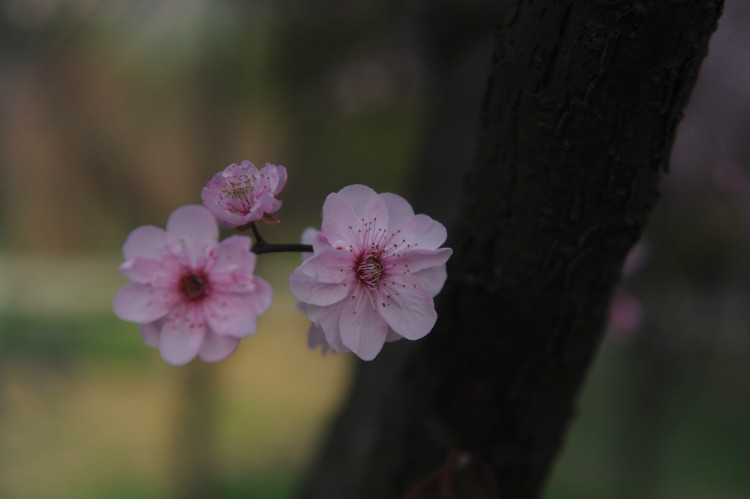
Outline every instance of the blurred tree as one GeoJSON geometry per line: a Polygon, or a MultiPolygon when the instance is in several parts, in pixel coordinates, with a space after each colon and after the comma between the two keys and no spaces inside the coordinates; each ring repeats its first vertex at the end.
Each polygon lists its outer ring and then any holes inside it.
{"type": "Polygon", "coordinates": [[[438,300],[439,322],[424,342],[390,344],[376,361],[360,365],[347,402],[339,416],[300,496],[314,498],[360,498],[537,497],[564,437],[576,395],[601,338],[607,305],[625,256],[639,236],[656,201],[676,129],[722,9],[722,0],[667,1],[537,2],[519,0],[503,6],[495,33],[495,52],[484,102],[477,159],[467,174],[449,244],[456,250],[449,264],[449,282],[438,300]]]}

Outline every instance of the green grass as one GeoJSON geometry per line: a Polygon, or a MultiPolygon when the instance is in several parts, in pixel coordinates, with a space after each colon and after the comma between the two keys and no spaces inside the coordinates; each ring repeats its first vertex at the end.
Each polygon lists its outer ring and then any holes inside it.
{"type": "Polygon", "coordinates": [[[9,313],[0,315],[1,332],[0,337],[0,350],[3,356],[22,356],[28,358],[59,362],[81,357],[89,357],[135,361],[142,361],[146,358],[148,349],[144,348],[137,325],[120,321],[112,313],[93,314],[82,316],[63,317],[55,316],[33,316],[9,313]]]}

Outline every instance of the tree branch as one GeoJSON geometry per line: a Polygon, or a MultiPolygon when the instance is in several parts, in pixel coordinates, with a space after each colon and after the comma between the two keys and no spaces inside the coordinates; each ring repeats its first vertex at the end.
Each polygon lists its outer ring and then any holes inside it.
{"type": "Polygon", "coordinates": [[[348,401],[337,421],[302,497],[397,498],[421,493],[414,487],[443,469],[442,483],[451,483],[459,497],[486,497],[489,490],[496,490],[498,497],[538,497],[574,410],[574,400],[601,338],[608,301],[627,253],[639,237],[658,197],[660,177],[665,170],[675,131],[722,8],[722,0],[576,2],[569,0],[552,2],[519,1],[507,6],[496,31],[496,49],[483,108],[480,142],[476,162],[466,175],[459,220],[449,232],[455,253],[449,264],[449,281],[438,302],[439,320],[433,332],[420,342],[388,345],[379,359],[360,367],[348,401]],[[490,470],[493,482],[444,464],[458,449],[474,463],[474,470],[490,470]]]}

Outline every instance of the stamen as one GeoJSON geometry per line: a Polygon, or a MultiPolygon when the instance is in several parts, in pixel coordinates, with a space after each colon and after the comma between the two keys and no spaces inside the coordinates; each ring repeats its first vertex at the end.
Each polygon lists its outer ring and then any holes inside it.
{"type": "Polygon", "coordinates": [[[209,286],[208,285],[208,281],[204,274],[186,273],[180,279],[179,284],[179,288],[186,300],[191,301],[199,301],[207,295],[209,286]]]}
{"type": "Polygon", "coordinates": [[[385,266],[382,260],[380,253],[369,253],[357,266],[357,275],[360,281],[369,289],[376,287],[384,272],[385,266]]]}

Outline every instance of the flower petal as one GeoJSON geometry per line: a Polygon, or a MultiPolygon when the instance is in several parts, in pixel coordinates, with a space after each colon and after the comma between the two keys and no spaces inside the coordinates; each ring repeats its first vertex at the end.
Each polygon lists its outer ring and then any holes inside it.
{"type": "Polygon", "coordinates": [[[133,259],[125,261],[119,268],[120,274],[128,278],[137,283],[148,284],[155,287],[168,287],[173,285],[179,279],[180,271],[176,264],[174,257],[166,257],[161,260],[149,258],[137,257],[133,259]]]}
{"type": "Polygon", "coordinates": [[[215,333],[240,338],[254,334],[257,330],[257,324],[258,314],[252,304],[241,295],[235,295],[216,293],[203,302],[203,311],[210,327],[215,333]]]}
{"type": "Polygon", "coordinates": [[[159,339],[159,347],[162,358],[169,363],[175,365],[182,365],[193,359],[199,351],[204,340],[206,327],[199,306],[182,306],[173,311],[164,322],[159,339]]]}
{"type": "Polygon", "coordinates": [[[140,324],[140,332],[143,339],[145,343],[149,346],[157,348],[159,347],[159,338],[161,330],[163,326],[164,320],[158,320],[150,323],[140,324]]]}
{"type": "Polygon", "coordinates": [[[320,231],[312,227],[307,227],[302,232],[300,240],[301,244],[312,245],[315,238],[320,231]]]}
{"type": "Polygon", "coordinates": [[[393,329],[389,327],[385,342],[391,342],[404,339],[403,337],[394,331],[393,330],[393,329]]]}
{"type": "Polygon", "coordinates": [[[165,316],[178,300],[172,291],[155,288],[146,284],[130,283],[122,287],[113,298],[112,307],[115,313],[120,319],[137,323],[147,323],[155,321],[165,316]]]}
{"type": "Polygon", "coordinates": [[[358,184],[343,187],[336,195],[348,201],[354,209],[356,215],[361,218],[371,218],[372,214],[380,200],[378,194],[370,187],[358,184]]]}
{"type": "MultiPolygon", "coordinates": [[[[320,232],[320,231],[312,227],[308,227],[302,231],[300,240],[301,244],[312,245],[314,241],[320,232]]],[[[301,255],[303,262],[313,256],[315,252],[303,252],[301,255]]],[[[325,239],[321,237],[322,241],[321,242],[325,241],[325,239]]]]}
{"type": "Polygon", "coordinates": [[[223,360],[236,350],[239,342],[239,339],[233,337],[216,334],[210,327],[206,329],[205,337],[198,353],[201,359],[207,362],[217,362],[223,360]]]}
{"type": "Polygon", "coordinates": [[[395,234],[392,238],[393,242],[401,243],[405,239],[410,248],[427,249],[436,249],[445,242],[447,235],[445,227],[440,223],[426,215],[418,214],[399,223],[391,226],[390,230],[391,234],[395,234]]]}
{"type": "Polygon", "coordinates": [[[272,180],[272,186],[274,186],[272,190],[273,195],[278,195],[285,186],[287,181],[287,171],[285,167],[281,165],[276,166],[271,169],[274,165],[267,163],[265,168],[269,168],[269,171],[273,170],[274,174],[270,175],[272,180]]]}
{"type": "Polygon", "coordinates": [[[255,282],[253,274],[256,261],[256,255],[250,251],[251,239],[245,236],[232,236],[221,242],[212,255],[215,259],[213,265],[210,266],[210,278],[214,291],[222,293],[246,293],[254,290],[255,282]]]}
{"type": "Polygon", "coordinates": [[[412,273],[421,271],[428,268],[443,265],[443,267],[452,254],[452,249],[448,248],[441,248],[437,249],[411,249],[401,256],[395,263],[399,266],[407,267],[412,273]]]}
{"type": "Polygon", "coordinates": [[[143,226],[137,228],[130,233],[123,246],[123,254],[126,260],[130,260],[139,257],[145,258],[160,259],[167,245],[167,237],[165,231],[154,226],[143,226]]]}
{"type": "Polygon", "coordinates": [[[299,272],[304,274],[320,282],[327,283],[341,283],[349,280],[353,275],[354,256],[348,250],[342,249],[335,249],[331,247],[326,247],[315,256],[307,260],[298,267],[299,272]]]}
{"type": "Polygon", "coordinates": [[[190,260],[190,264],[195,265],[201,262],[208,254],[209,250],[217,244],[218,238],[218,227],[213,215],[205,207],[198,205],[189,205],[178,208],[170,216],[167,223],[167,231],[186,251],[190,260]]]}
{"type": "Polygon", "coordinates": [[[338,241],[344,241],[348,244],[357,245],[358,239],[356,230],[361,227],[361,221],[350,202],[343,197],[333,192],[327,196],[323,206],[323,214],[322,231],[325,236],[331,245],[338,241]]]}
{"type": "Polygon", "coordinates": [[[348,251],[342,250],[337,250],[326,248],[322,253],[306,260],[290,275],[290,289],[297,299],[305,303],[321,306],[331,305],[340,301],[349,294],[351,285],[347,285],[347,280],[352,281],[352,274],[346,266],[350,264],[348,251]]]}
{"type": "Polygon", "coordinates": [[[433,298],[440,292],[444,285],[447,277],[446,265],[441,265],[433,267],[411,274],[420,280],[427,291],[433,298]]]}
{"type": "Polygon", "coordinates": [[[369,299],[369,295],[365,294],[360,299],[347,301],[343,308],[339,324],[343,344],[363,360],[372,360],[381,350],[385,342],[388,331],[388,326],[385,321],[375,310],[373,305],[369,299]]]}
{"type": "Polygon", "coordinates": [[[319,306],[327,306],[332,305],[340,301],[347,296],[349,292],[345,283],[322,283],[304,274],[295,271],[290,277],[290,290],[295,297],[302,302],[319,306]]]}
{"type": "Polygon", "coordinates": [[[401,196],[391,193],[383,193],[378,196],[385,202],[389,218],[389,224],[391,227],[409,218],[414,216],[414,211],[408,202],[401,196]]]}
{"type": "Polygon", "coordinates": [[[339,324],[342,313],[343,304],[324,307],[319,307],[317,315],[319,327],[323,330],[328,345],[336,352],[342,353],[351,351],[343,343],[341,337],[339,324]]]}
{"type": "Polygon", "coordinates": [[[378,299],[379,305],[377,309],[386,322],[395,332],[408,339],[413,340],[421,338],[428,334],[433,327],[437,319],[432,298],[425,286],[417,278],[410,276],[401,276],[396,281],[395,285],[390,282],[381,290],[378,299]]]}
{"type": "Polygon", "coordinates": [[[259,316],[265,313],[270,307],[272,302],[273,294],[272,288],[268,282],[261,278],[255,276],[254,281],[254,290],[250,293],[239,295],[252,310],[259,316]]]}
{"type": "Polygon", "coordinates": [[[313,350],[322,344],[322,354],[326,353],[328,349],[328,344],[326,340],[325,334],[319,325],[314,324],[316,323],[311,323],[310,327],[308,331],[307,340],[309,350],[313,350]]]}
{"type": "Polygon", "coordinates": [[[251,272],[254,270],[256,262],[256,255],[251,251],[252,241],[249,236],[243,236],[235,235],[225,239],[218,244],[215,254],[217,258],[212,270],[217,271],[230,271],[240,265],[251,272]]]}
{"type": "Polygon", "coordinates": [[[313,248],[314,253],[318,253],[322,251],[326,247],[331,247],[327,239],[323,233],[320,230],[315,236],[312,242],[313,248]]]}

